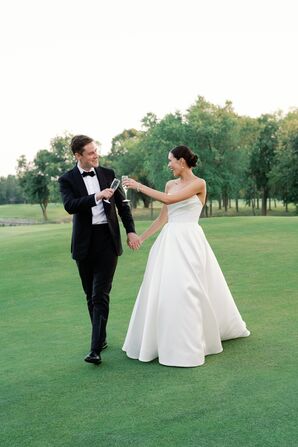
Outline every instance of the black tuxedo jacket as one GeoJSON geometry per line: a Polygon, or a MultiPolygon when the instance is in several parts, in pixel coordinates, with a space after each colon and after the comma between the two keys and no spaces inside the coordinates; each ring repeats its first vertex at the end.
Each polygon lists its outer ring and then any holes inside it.
{"type": "MultiPolygon", "coordinates": [[[[91,208],[96,205],[94,194],[88,195],[86,187],[82,176],[77,166],[62,175],[59,179],[60,190],[65,210],[70,214],[73,214],[73,226],[71,247],[72,259],[79,260],[86,258],[90,243],[92,228],[92,212],[91,208]]],[[[108,225],[114,244],[116,252],[118,256],[122,254],[122,249],[119,224],[117,216],[116,207],[120,216],[127,233],[131,232],[135,232],[135,228],[129,205],[122,200],[125,198],[122,188],[118,187],[110,201],[111,205],[103,201],[104,209],[107,217],[108,225]]],[[[100,167],[95,169],[99,182],[101,190],[109,188],[115,176],[115,172],[111,169],[100,167]]]]}

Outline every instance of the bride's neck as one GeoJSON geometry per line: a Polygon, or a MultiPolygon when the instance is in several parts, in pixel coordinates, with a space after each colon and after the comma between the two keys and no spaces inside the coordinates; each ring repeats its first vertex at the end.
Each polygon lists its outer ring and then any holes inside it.
{"type": "Polygon", "coordinates": [[[188,182],[194,178],[192,177],[195,177],[192,171],[193,170],[191,170],[181,173],[180,177],[180,181],[183,183],[186,182],[184,183],[188,182]]]}

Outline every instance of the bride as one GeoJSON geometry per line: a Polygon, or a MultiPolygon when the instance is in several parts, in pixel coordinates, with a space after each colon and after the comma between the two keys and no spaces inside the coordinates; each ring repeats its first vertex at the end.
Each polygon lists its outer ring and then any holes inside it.
{"type": "Polygon", "coordinates": [[[246,336],[250,334],[237,308],[215,256],[198,222],[206,197],[206,184],[204,180],[193,175],[192,169],[196,164],[198,157],[187,146],[179,146],[169,151],[168,162],[169,168],[178,179],[169,181],[166,185],[165,192],[160,192],[139,183],[132,179],[126,179],[122,185],[141,192],[164,204],[159,216],[140,237],[140,244],[163,226],[162,230],[151,248],[143,280],[133,310],[123,348],[128,357],[145,362],[158,358],[160,364],[169,366],[192,367],[204,364],[206,355],[219,353],[223,350],[221,341],[246,336]]]}

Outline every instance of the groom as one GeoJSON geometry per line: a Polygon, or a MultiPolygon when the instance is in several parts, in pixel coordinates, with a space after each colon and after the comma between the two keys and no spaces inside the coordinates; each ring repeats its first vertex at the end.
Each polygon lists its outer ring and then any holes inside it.
{"type": "Polygon", "coordinates": [[[73,214],[73,224],[71,250],[72,256],[76,261],[82,284],[86,296],[88,309],[92,325],[91,342],[91,350],[84,360],[90,363],[101,364],[100,352],[107,347],[106,334],[106,328],[109,312],[109,295],[118,258],[122,253],[119,224],[116,211],[117,209],[127,233],[127,242],[131,248],[137,248],[139,243],[129,205],[123,201],[125,197],[122,189],[118,188],[115,192],[109,188],[115,176],[114,170],[105,168],[99,166],[99,157],[97,153],[97,147],[93,139],[84,135],[77,135],[71,139],[71,149],[78,164],[71,170],[62,175],[59,179],[60,190],[65,210],[70,214],[73,214]],[[110,203],[105,202],[104,199],[108,199],[110,203]]]}

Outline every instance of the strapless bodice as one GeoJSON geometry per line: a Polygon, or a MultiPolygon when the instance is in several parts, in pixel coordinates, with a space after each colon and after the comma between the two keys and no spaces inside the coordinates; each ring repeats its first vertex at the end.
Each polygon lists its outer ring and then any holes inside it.
{"type": "Polygon", "coordinates": [[[168,205],[168,223],[180,223],[182,222],[187,223],[197,223],[199,219],[203,206],[199,198],[196,195],[190,198],[173,204],[168,205]]]}

